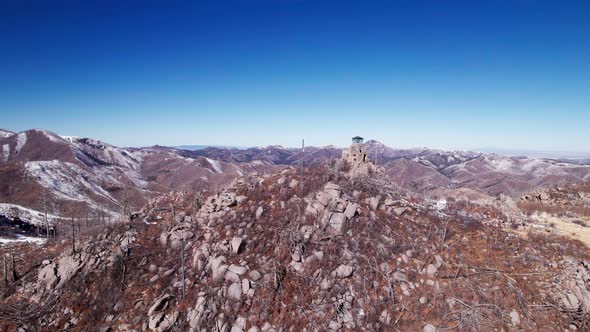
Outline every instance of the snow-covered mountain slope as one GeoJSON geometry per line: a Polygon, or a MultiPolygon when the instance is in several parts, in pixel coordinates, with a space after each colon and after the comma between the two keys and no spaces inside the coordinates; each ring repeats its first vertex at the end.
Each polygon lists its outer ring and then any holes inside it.
{"type": "Polygon", "coordinates": [[[14,135],[14,132],[5,129],[1,129],[0,127],[0,140],[4,138],[10,137],[10,136],[14,135]]]}
{"type": "Polygon", "coordinates": [[[95,139],[63,136],[41,129],[34,129],[9,136],[0,141],[0,202],[15,202],[31,208],[39,208],[42,192],[49,194],[53,200],[64,206],[60,210],[62,214],[80,213],[85,210],[90,212],[103,211],[115,217],[127,208],[131,209],[144,205],[147,199],[171,190],[201,190],[218,187],[244,175],[262,173],[278,168],[273,163],[259,161],[240,163],[229,163],[206,157],[188,157],[183,155],[181,150],[163,147],[135,148],[119,148],[95,139]]]}
{"type": "MultiPolygon", "coordinates": [[[[11,219],[18,218],[26,221],[31,224],[36,225],[44,225],[45,221],[45,215],[42,211],[38,211],[18,205],[14,204],[0,203],[0,215],[4,216],[11,219]]],[[[47,218],[49,223],[52,223],[59,218],[52,214],[48,213],[47,218]]]]}

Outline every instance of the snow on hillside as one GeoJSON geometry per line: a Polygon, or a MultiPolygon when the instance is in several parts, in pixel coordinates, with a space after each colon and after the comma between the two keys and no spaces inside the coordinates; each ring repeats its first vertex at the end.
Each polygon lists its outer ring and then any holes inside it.
{"type": "Polygon", "coordinates": [[[205,159],[211,164],[211,165],[217,173],[223,173],[223,169],[222,171],[219,161],[208,158],[205,159]]]}
{"type": "Polygon", "coordinates": [[[2,157],[4,162],[8,161],[8,160],[10,156],[10,145],[8,144],[4,144],[2,148],[2,157]]]}
{"type": "Polygon", "coordinates": [[[50,141],[58,143],[66,143],[63,141],[65,141],[62,137],[56,134],[50,132],[46,130],[40,129],[34,129],[34,131],[41,133],[49,139],[50,141]]]}
{"type": "Polygon", "coordinates": [[[45,238],[31,237],[24,236],[19,234],[17,234],[15,239],[9,238],[0,238],[0,245],[12,244],[17,243],[27,243],[40,245],[45,244],[46,240],[45,238]]]}
{"type": "Polygon", "coordinates": [[[43,186],[59,197],[68,200],[83,201],[94,205],[94,202],[87,196],[86,191],[114,202],[117,202],[110,194],[98,185],[99,181],[94,174],[89,173],[76,165],[69,163],[54,160],[52,161],[34,161],[26,162],[25,166],[28,175],[34,177],[43,186]]]}
{"type": "Polygon", "coordinates": [[[73,143],[80,138],[76,136],[74,136],[60,135],[61,137],[62,138],[67,141],[73,143]]]}
{"type": "Polygon", "coordinates": [[[510,171],[514,165],[513,161],[507,158],[503,159],[489,159],[487,160],[491,166],[498,171],[510,171]]]}
{"type": "Polygon", "coordinates": [[[10,131],[4,129],[0,129],[0,139],[6,138],[14,135],[14,133],[10,131]]]}
{"type": "Polygon", "coordinates": [[[16,149],[16,153],[19,153],[27,142],[27,136],[26,132],[22,132],[17,135],[17,142],[16,149]]]}
{"type": "MultiPolygon", "coordinates": [[[[38,211],[18,205],[5,203],[0,203],[0,215],[3,215],[11,219],[18,218],[29,223],[36,225],[42,225],[45,223],[44,214],[43,212],[38,211]]],[[[51,224],[60,217],[48,213],[48,220],[51,224]]]]}
{"type": "Polygon", "coordinates": [[[88,160],[86,160],[86,156],[90,156],[95,159],[111,165],[115,165],[132,169],[139,171],[143,155],[142,153],[134,153],[127,150],[110,145],[101,141],[87,138],[82,138],[68,137],[68,141],[83,153],[82,154],[76,153],[77,157],[83,162],[88,164],[88,160]]]}

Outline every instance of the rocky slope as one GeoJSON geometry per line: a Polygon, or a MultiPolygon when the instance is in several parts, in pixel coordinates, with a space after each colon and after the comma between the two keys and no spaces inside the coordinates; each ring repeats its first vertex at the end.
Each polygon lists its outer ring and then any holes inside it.
{"type": "Polygon", "coordinates": [[[241,178],[223,189],[211,193],[172,192],[152,200],[131,223],[108,227],[78,239],[73,254],[70,242],[48,244],[41,254],[19,250],[18,278],[2,289],[0,328],[4,330],[61,330],[82,331],[91,326],[100,331],[370,331],[521,330],[540,331],[587,330],[590,319],[590,252],[579,242],[547,233],[528,226],[529,221],[509,196],[483,205],[462,201],[441,204],[401,188],[379,172],[365,176],[354,177],[328,166],[306,168],[302,187],[299,174],[294,170],[241,178]]]}
{"type": "MultiPolygon", "coordinates": [[[[36,210],[36,215],[47,213],[64,218],[81,217],[96,221],[119,219],[144,205],[149,199],[170,191],[214,191],[242,176],[270,173],[299,166],[301,160],[308,167],[314,165],[331,165],[335,170],[343,149],[332,146],[324,147],[307,147],[305,151],[274,146],[246,149],[224,148],[209,148],[193,151],[158,146],[143,148],[119,148],[94,139],[62,136],[44,130],[36,129],[18,133],[3,131],[0,140],[0,203],[16,206],[19,211],[36,210]]],[[[462,151],[444,151],[428,149],[393,149],[373,140],[365,144],[368,155],[392,182],[404,189],[436,199],[462,198],[484,201],[493,200],[499,193],[515,197],[540,187],[566,185],[590,181],[590,166],[554,160],[503,156],[462,151]]],[[[14,215],[3,215],[16,221],[14,215]]]]}

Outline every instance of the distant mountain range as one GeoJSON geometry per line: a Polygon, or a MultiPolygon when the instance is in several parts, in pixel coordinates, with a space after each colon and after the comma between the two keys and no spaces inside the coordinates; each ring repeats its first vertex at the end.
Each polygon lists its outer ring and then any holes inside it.
{"type": "Polygon", "coordinates": [[[525,156],[533,158],[547,158],[569,160],[575,161],[584,160],[590,160],[590,152],[562,151],[552,151],[550,150],[546,151],[534,150],[512,149],[490,148],[481,148],[475,150],[486,153],[494,153],[509,156],[525,156]]]}
{"type": "MultiPolygon", "coordinates": [[[[72,214],[104,212],[113,217],[120,215],[126,208],[137,208],[145,204],[148,199],[168,191],[215,190],[237,178],[252,174],[264,174],[299,165],[302,158],[305,166],[330,165],[342,155],[342,149],[334,146],[318,147],[306,147],[303,153],[301,149],[276,146],[244,148],[226,147],[175,148],[158,146],[141,148],[119,148],[94,139],[63,136],[41,129],[35,129],[17,133],[0,129],[0,203],[16,205],[40,211],[45,208],[48,197],[52,204],[51,214],[68,216],[72,214]]],[[[499,194],[518,195],[537,187],[590,181],[590,168],[588,161],[522,157],[463,151],[447,151],[424,148],[410,149],[391,148],[375,140],[365,142],[370,158],[399,186],[415,192],[435,196],[477,199],[499,194]]]]}
{"type": "Polygon", "coordinates": [[[200,150],[211,147],[222,148],[235,148],[239,149],[239,147],[228,146],[212,145],[182,145],[178,146],[172,146],[172,148],[184,150],[200,150]]]}
{"type": "Polygon", "coordinates": [[[204,157],[187,158],[182,155],[186,150],[182,150],[158,146],[145,148],[119,148],[100,141],[88,138],[64,137],[45,130],[35,129],[15,134],[8,134],[0,140],[0,203],[11,203],[39,210],[44,209],[42,198],[44,191],[53,203],[53,214],[64,215],[89,211],[106,211],[109,215],[116,216],[121,213],[126,206],[139,207],[145,204],[147,199],[172,190],[191,190],[214,189],[238,177],[251,173],[262,173],[276,167],[271,164],[259,161],[251,163],[229,163],[204,157]]]}

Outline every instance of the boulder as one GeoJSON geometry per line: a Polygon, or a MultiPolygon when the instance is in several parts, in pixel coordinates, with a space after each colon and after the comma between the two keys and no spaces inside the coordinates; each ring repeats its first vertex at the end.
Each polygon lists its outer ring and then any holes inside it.
{"type": "Polygon", "coordinates": [[[179,313],[175,312],[167,315],[165,313],[169,306],[169,303],[173,296],[169,294],[165,294],[156,300],[150,308],[148,312],[148,327],[153,330],[158,331],[166,331],[175,323],[179,313]]]}
{"type": "Polygon", "coordinates": [[[511,321],[512,325],[514,326],[518,326],[520,323],[520,317],[518,312],[514,309],[509,314],[511,321]]]}
{"type": "Polygon", "coordinates": [[[316,199],[320,204],[324,206],[324,207],[328,205],[330,201],[330,197],[327,195],[321,192],[316,195],[316,199]]]}
{"type": "Polygon", "coordinates": [[[336,276],[340,278],[346,278],[350,277],[353,273],[354,269],[353,267],[348,265],[342,264],[334,271],[336,276]]]}
{"type": "Polygon", "coordinates": [[[333,213],[330,219],[329,224],[334,230],[337,234],[344,234],[346,231],[346,226],[347,218],[345,214],[343,213],[333,213]]]}
{"type": "Polygon", "coordinates": [[[262,215],[264,211],[264,210],[262,206],[259,206],[256,210],[255,215],[257,221],[262,215]]]}
{"type": "Polygon", "coordinates": [[[324,193],[328,196],[333,199],[337,199],[341,197],[341,190],[340,186],[337,185],[332,183],[327,183],[324,188],[324,193]]]}
{"type": "Polygon", "coordinates": [[[204,312],[205,314],[206,306],[206,301],[205,297],[201,296],[200,296],[197,300],[194,308],[188,312],[187,317],[187,321],[188,321],[191,328],[196,330],[202,323],[204,312]]]}
{"type": "Polygon", "coordinates": [[[227,264],[222,264],[226,262],[226,258],[223,256],[219,256],[212,260],[211,263],[210,267],[212,272],[212,277],[215,281],[223,279],[224,276],[228,268],[227,264]]]}
{"type": "Polygon", "coordinates": [[[320,289],[323,290],[328,290],[332,288],[333,282],[331,280],[324,278],[320,283],[320,289]]]}
{"type": "Polygon", "coordinates": [[[38,277],[38,287],[47,290],[53,289],[57,285],[59,281],[57,266],[58,265],[54,263],[45,266],[39,270],[38,277]]]}
{"type": "Polygon", "coordinates": [[[404,214],[407,210],[407,208],[405,207],[400,207],[392,209],[393,214],[399,217],[400,216],[404,214]]]}
{"type": "Polygon", "coordinates": [[[242,287],[240,283],[233,283],[228,287],[227,292],[227,296],[228,298],[236,301],[241,301],[242,287]]]}
{"type": "Polygon", "coordinates": [[[500,202],[501,202],[507,207],[512,210],[518,210],[518,207],[514,200],[509,196],[502,194],[500,194],[499,197],[498,196],[500,202]]]}
{"type": "Polygon", "coordinates": [[[164,294],[155,301],[148,311],[148,316],[152,316],[154,313],[163,311],[167,309],[169,304],[169,300],[173,298],[173,296],[169,294],[164,294]]]}
{"type": "Polygon", "coordinates": [[[357,212],[358,207],[359,207],[358,205],[353,203],[349,203],[346,208],[344,212],[344,215],[345,213],[347,219],[350,219],[354,217],[357,212]]]}
{"type": "Polygon", "coordinates": [[[334,331],[338,331],[342,328],[342,324],[335,321],[330,321],[328,327],[329,330],[334,331]]]}
{"type": "Polygon", "coordinates": [[[235,254],[239,254],[243,246],[243,239],[239,237],[234,237],[231,242],[232,252],[235,254]]]}
{"type": "Polygon", "coordinates": [[[71,256],[66,256],[61,258],[58,262],[57,273],[58,278],[59,276],[59,282],[56,286],[56,288],[60,288],[76,274],[79,270],[82,267],[83,263],[77,259],[71,256]]]}
{"type": "Polygon", "coordinates": [[[249,276],[253,281],[257,281],[261,279],[262,277],[261,273],[256,270],[252,270],[249,272],[249,276]]]}
{"type": "Polygon", "coordinates": [[[242,279],[241,283],[242,285],[242,292],[243,294],[247,294],[249,292],[250,288],[250,281],[247,279],[242,279]]]}
{"type": "Polygon", "coordinates": [[[247,268],[239,265],[238,265],[233,264],[228,267],[228,270],[241,276],[247,272],[247,268]]]}
{"type": "Polygon", "coordinates": [[[231,332],[242,332],[245,330],[246,326],[246,319],[243,317],[238,317],[234,323],[231,329],[231,332]]]}
{"type": "Polygon", "coordinates": [[[435,255],[434,257],[436,262],[435,265],[436,268],[440,268],[443,264],[444,262],[443,258],[439,255],[435,255]]]}
{"type": "Polygon", "coordinates": [[[338,185],[331,182],[328,182],[324,187],[325,190],[336,190],[340,191],[341,189],[342,188],[338,185]]]}
{"type": "Polygon", "coordinates": [[[317,216],[319,212],[318,211],[316,208],[314,208],[312,204],[308,204],[305,211],[306,214],[314,216],[317,216]]]}
{"type": "Polygon", "coordinates": [[[424,332],[436,332],[436,328],[432,325],[430,324],[428,324],[424,326],[422,330],[424,332]]]}
{"type": "Polygon", "coordinates": [[[371,209],[373,210],[377,210],[379,206],[380,200],[380,196],[376,196],[368,199],[368,203],[371,209]]]}
{"type": "Polygon", "coordinates": [[[164,232],[160,234],[160,238],[159,239],[161,244],[163,245],[167,245],[168,241],[168,233],[166,232],[164,232]]]}
{"type": "Polygon", "coordinates": [[[225,274],[225,280],[231,283],[236,282],[240,282],[240,276],[234,272],[230,271],[229,272],[229,268],[228,270],[225,274]]]}
{"type": "Polygon", "coordinates": [[[400,201],[391,199],[392,198],[387,198],[386,200],[385,198],[384,205],[387,206],[391,206],[400,205],[400,201]]]}
{"type": "Polygon", "coordinates": [[[232,192],[225,192],[220,195],[221,203],[219,204],[223,207],[229,207],[233,206],[237,204],[237,200],[236,197],[237,197],[236,193],[232,192]]]}
{"type": "Polygon", "coordinates": [[[247,202],[248,198],[246,196],[240,195],[242,196],[237,196],[236,199],[237,204],[245,204],[243,203],[247,202]]]}
{"type": "Polygon", "coordinates": [[[426,269],[426,273],[431,276],[434,276],[437,272],[438,270],[435,265],[431,264],[429,264],[426,269]]]}

